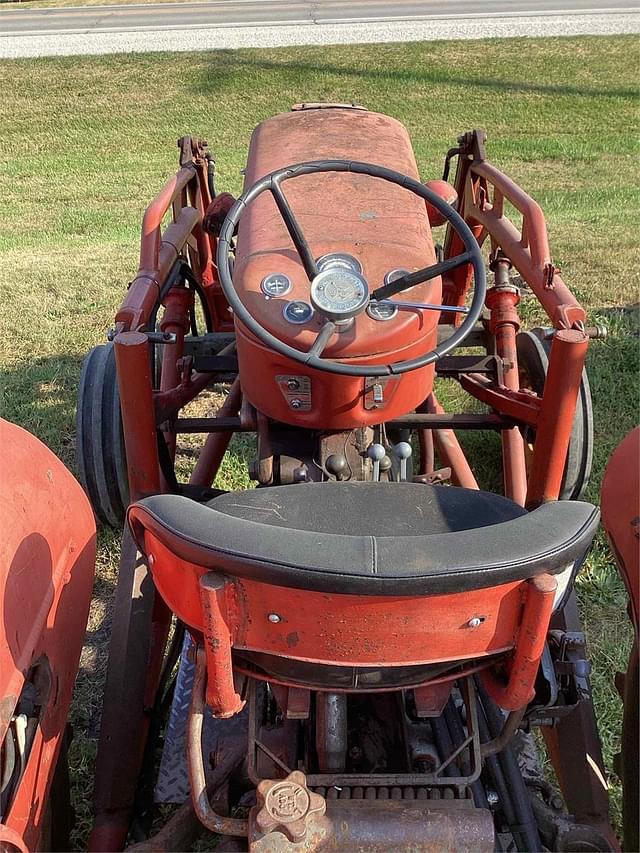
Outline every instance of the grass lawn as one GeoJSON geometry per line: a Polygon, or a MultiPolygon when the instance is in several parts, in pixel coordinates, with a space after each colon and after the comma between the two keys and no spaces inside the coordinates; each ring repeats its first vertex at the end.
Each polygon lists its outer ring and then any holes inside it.
{"type": "MultiPolygon", "coordinates": [[[[604,463],[615,446],[638,419],[638,190],[637,186],[639,49],[636,37],[514,40],[179,54],[126,55],[0,62],[0,162],[0,304],[5,332],[0,339],[1,415],[30,429],[73,467],[75,394],[82,358],[90,347],[103,340],[125,287],[136,269],[140,219],[146,203],[176,166],[176,139],[186,133],[207,137],[217,157],[220,189],[238,192],[250,133],[257,122],[302,100],[356,101],[399,118],[409,129],[423,179],[440,176],[444,154],[460,132],[479,126],[488,130],[488,155],[538,199],[546,212],[554,257],[567,283],[589,309],[590,321],[608,324],[609,340],[592,344],[589,360],[597,445],[589,498],[597,503],[604,463]]],[[[620,710],[612,674],[625,668],[630,637],[623,590],[604,540],[600,536],[578,586],[589,637],[598,711],[608,768],[618,745],[620,710]]],[[[111,598],[119,548],[116,536],[103,530],[90,626],[73,708],[75,739],[71,755],[77,816],[76,846],[83,849],[89,825],[90,791],[111,598]]],[[[229,457],[219,482],[238,486],[239,461],[229,457]]],[[[543,318],[529,302],[524,310],[532,324],[543,318]]],[[[616,820],[619,796],[616,778],[612,776],[616,820]]]]}

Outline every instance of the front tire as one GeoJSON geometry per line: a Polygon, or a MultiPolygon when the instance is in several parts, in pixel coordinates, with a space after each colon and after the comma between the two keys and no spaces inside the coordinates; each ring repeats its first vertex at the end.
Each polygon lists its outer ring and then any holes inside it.
{"type": "MultiPolygon", "coordinates": [[[[593,424],[593,412],[587,369],[583,370],[563,479],[559,498],[563,500],[579,500],[583,497],[589,481],[592,464],[594,439],[593,424]]],[[[530,331],[523,331],[518,334],[516,340],[519,372],[520,376],[520,387],[530,389],[542,397],[549,363],[550,342],[546,337],[548,331],[539,327],[530,331]]],[[[524,435],[525,442],[532,447],[535,440],[535,431],[527,428],[524,435]]]]}
{"type": "Polygon", "coordinates": [[[111,342],[93,347],[85,358],[80,378],[77,402],[76,437],[76,457],[80,480],[89,498],[96,516],[101,523],[117,528],[123,525],[126,509],[129,503],[129,492],[126,457],[119,397],[114,347],[111,342]]]}

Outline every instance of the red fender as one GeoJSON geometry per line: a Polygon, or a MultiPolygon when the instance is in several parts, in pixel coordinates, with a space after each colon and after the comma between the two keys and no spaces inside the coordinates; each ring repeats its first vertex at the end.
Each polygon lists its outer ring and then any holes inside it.
{"type": "Polygon", "coordinates": [[[630,432],[613,453],[608,463],[602,485],[601,498],[602,522],[630,597],[633,623],[637,634],[639,629],[640,599],[640,426],[630,432]]]}
{"type": "Polygon", "coordinates": [[[88,500],[73,476],[47,447],[24,430],[0,418],[0,445],[2,449],[2,475],[0,479],[0,743],[13,736],[9,729],[26,682],[34,676],[39,710],[36,728],[26,751],[26,762],[0,826],[0,838],[13,849],[39,850],[48,794],[66,722],[85,632],[94,574],[96,538],[95,522],[88,500]]]}

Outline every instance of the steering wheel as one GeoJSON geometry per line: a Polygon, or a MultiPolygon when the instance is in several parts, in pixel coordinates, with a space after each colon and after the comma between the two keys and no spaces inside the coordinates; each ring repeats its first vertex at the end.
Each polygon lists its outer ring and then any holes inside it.
{"type": "MultiPolygon", "coordinates": [[[[271,349],[286,357],[315,369],[343,375],[375,377],[405,373],[428,365],[441,358],[461,343],[472,330],[483,309],[486,292],[486,274],[480,248],[469,227],[459,214],[437,194],[411,177],[379,165],[347,160],[321,160],[289,166],[267,174],[244,192],[231,208],[222,226],[218,240],[217,261],[220,284],[234,314],[254,335],[271,349]],[[404,275],[379,287],[370,294],[365,278],[355,271],[345,269],[320,271],[306,239],[282,190],[282,183],[296,177],[327,172],[349,172],[366,175],[393,183],[409,190],[436,208],[461,238],[465,251],[457,256],[404,275]],[[234,287],[230,259],[231,241],[244,211],[249,204],[265,191],[271,192],[310,282],[312,302],[318,311],[327,319],[308,351],[302,351],[283,342],[268,331],[246,308],[234,287]],[[467,314],[465,319],[452,335],[432,350],[416,358],[385,364],[354,365],[321,356],[339,323],[347,321],[366,310],[368,304],[385,300],[418,284],[433,279],[466,263],[472,263],[474,274],[474,293],[469,309],[438,305],[412,305],[427,310],[448,310],[467,314]]],[[[403,302],[391,303],[402,308],[403,302]]]]}

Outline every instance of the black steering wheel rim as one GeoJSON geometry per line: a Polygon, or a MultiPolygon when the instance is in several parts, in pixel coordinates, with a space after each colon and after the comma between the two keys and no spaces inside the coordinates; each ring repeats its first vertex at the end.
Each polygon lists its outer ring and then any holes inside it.
{"type": "Polygon", "coordinates": [[[455,209],[429,188],[411,177],[379,165],[349,160],[322,160],[302,163],[279,169],[267,174],[242,193],[230,210],[222,226],[218,240],[216,260],[221,287],[234,314],[259,340],[271,349],[310,368],[343,375],[377,377],[401,374],[424,367],[438,360],[461,344],[474,327],[483,310],[486,293],[486,274],[480,248],[468,225],[455,209]],[[449,338],[421,356],[388,364],[348,364],[300,350],[285,343],[267,330],[248,310],[240,298],[233,284],[230,262],[231,242],[240,219],[247,206],[266,190],[281,193],[280,183],[304,175],[325,172],[350,172],[382,179],[407,189],[423,199],[438,210],[461,238],[474,271],[474,291],[469,311],[462,323],[449,338]]]}

